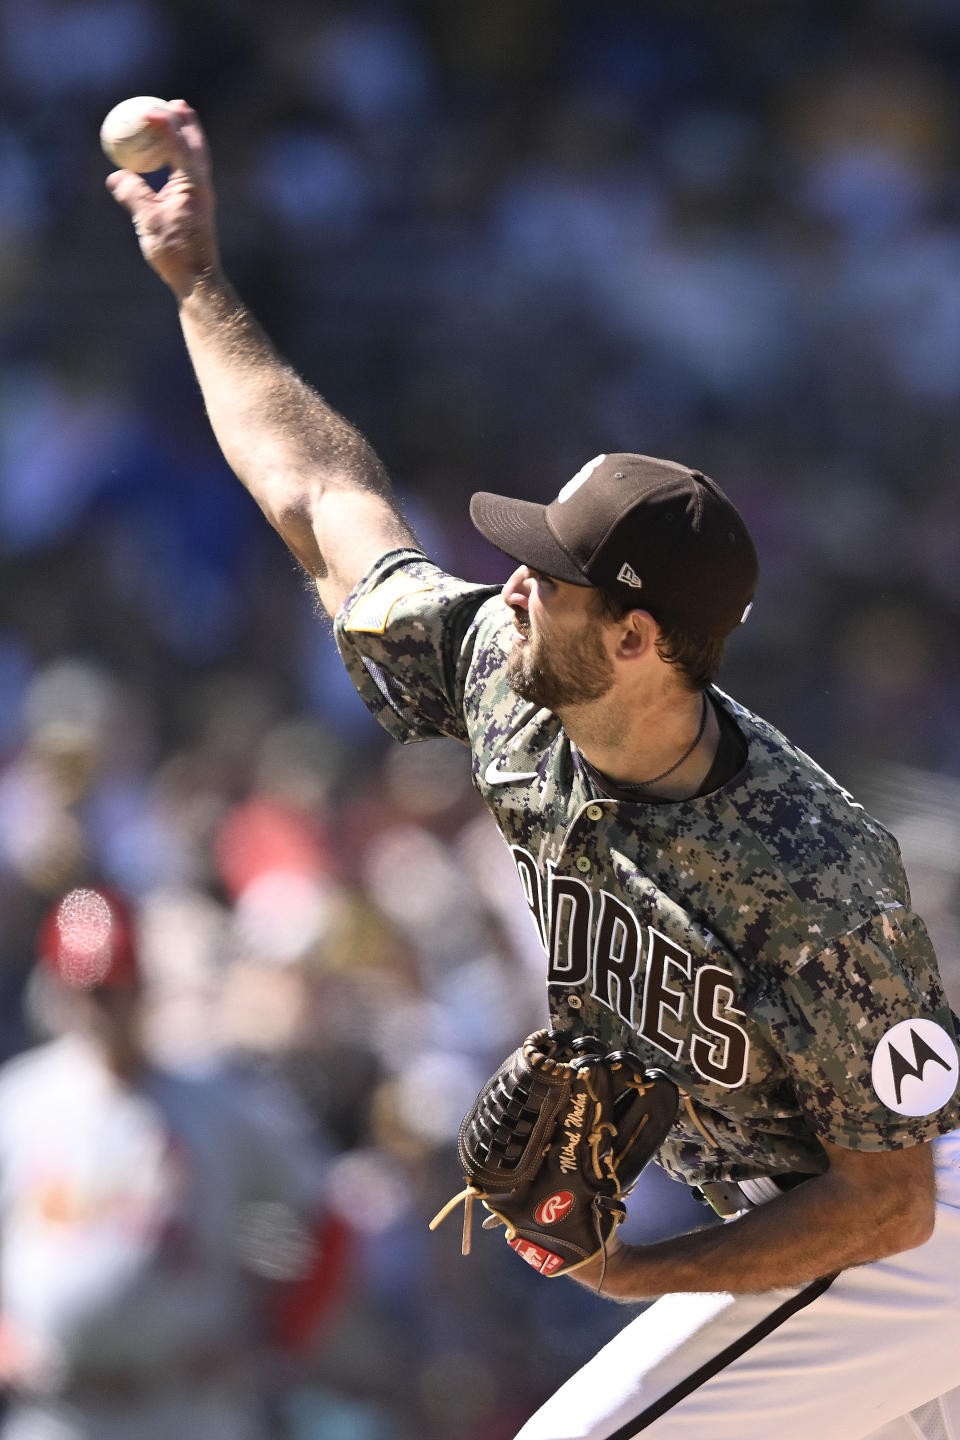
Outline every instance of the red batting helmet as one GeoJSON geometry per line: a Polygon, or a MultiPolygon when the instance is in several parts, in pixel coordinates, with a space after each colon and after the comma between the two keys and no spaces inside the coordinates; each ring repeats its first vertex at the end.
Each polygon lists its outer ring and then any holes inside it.
{"type": "Polygon", "coordinates": [[[52,908],[42,924],[38,939],[38,956],[67,986],[83,990],[128,985],[135,982],[139,976],[132,914],[128,905],[116,895],[99,889],[83,887],[68,891],[52,908]]]}

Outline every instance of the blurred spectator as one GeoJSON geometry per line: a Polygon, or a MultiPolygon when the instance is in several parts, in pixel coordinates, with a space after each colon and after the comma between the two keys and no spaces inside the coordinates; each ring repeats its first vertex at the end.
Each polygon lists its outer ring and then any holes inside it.
{"type": "Polygon", "coordinates": [[[9,1063],[0,1074],[0,1375],[12,1398],[0,1434],[30,1440],[53,1435],[80,1440],[148,1440],[151,1436],[235,1440],[269,1435],[266,1366],[272,1342],[302,1339],[305,1291],[297,1297],[298,1315],[270,1309],[269,1283],[314,1274],[318,1297],[328,1282],[312,1252],[322,1184],[321,1158],[302,1132],[228,1073],[188,1077],[149,1063],[139,1032],[143,979],[131,914],[117,897],[78,887],[59,900],[41,930],[34,1000],[58,1038],[9,1063]]]}

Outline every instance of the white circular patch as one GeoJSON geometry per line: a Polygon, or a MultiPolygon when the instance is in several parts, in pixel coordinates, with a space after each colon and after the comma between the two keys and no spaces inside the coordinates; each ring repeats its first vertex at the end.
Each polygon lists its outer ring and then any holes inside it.
{"type": "Polygon", "coordinates": [[[605,454],[601,454],[585,464],[560,490],[557,497],[557,502],[562,503],[569,499],[585,482],[597,467],[607,458],[605,454]]]}
{"type": "Polygon", "coordinates": [[[960,1073],[960,1058],[955,1041],[945,1029],[930,1019],[918,1019],[899,1022],[886,1032],[877,1047],[872,1061],[872,1079],[875,1091],[884,1105],[898,1114],[915,1117],[930,1115],[946,1104],[955,1091],[960,1073]]]}

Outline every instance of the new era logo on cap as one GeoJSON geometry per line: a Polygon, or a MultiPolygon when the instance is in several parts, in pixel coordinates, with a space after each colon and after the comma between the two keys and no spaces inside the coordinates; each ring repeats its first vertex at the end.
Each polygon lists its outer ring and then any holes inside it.
{"type": "Polygon", "coordinates": [[[617,580],[633,588],[642,588],[643,582],[630,565],[625,562],[621,567],[617,574],[617,580]]]}
{"type": "Polygon", "coordinates": [[[511,558],[572,584],[604,588],[633,606],[647,609],[661,624],[702,636],[724,637],[739,625],[751,601],[757,578],[757,556],[745,522],[719,487],[704,474],[674,462],[636,454],[621,453],[596,456],[565,484],[549,506],[480,492],[471,501],[471,517],[482,534],[511,558]]]}

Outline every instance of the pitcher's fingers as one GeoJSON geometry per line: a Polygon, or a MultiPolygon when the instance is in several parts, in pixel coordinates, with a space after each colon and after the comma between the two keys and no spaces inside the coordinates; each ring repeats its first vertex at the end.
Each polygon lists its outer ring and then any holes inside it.
{"type": "Polygon", "coordinates": [[[167,154],[167,164],[171,171],[182,171],[192,178],[203,178],[203,172],[196,162],[196,158],[193,150],[182,133],[182,119],[177,111],[169,107],[158,109],[152,109],[145,112],[145,117],[153,129],[163,132],[167,154]]]}
{"type": "Polygon", "coordinates": [[[194,110],[182,98],[169,102],[171,114],[167,112],[171,124],[176,131],[178,139],[178,154],[183,155],[183,168],[200,180],[210,181],[211,164],[209,147],[199,118],[194,110]]]}
{"type": "Polygon", "coordinates": [[[116,200],[135,218],[155,203],[155,193],[150,186],[139,174],[126,170],[118,170],[108,175],[105,182],[108,189],[116,200]]]}

